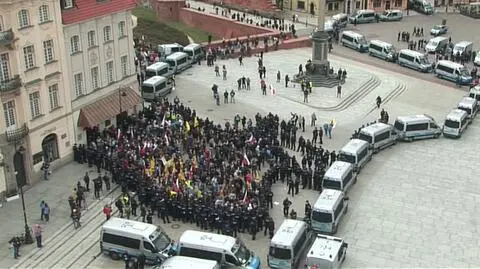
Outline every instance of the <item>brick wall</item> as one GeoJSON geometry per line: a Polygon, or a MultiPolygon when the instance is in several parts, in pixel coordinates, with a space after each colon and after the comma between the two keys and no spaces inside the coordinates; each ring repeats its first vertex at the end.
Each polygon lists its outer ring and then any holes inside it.
{"type": "MultiPolygon", "coordinates": [[[[198,11],[190,8],[183,8],[179,10],[179,20],[189,26],[197,28],[210,33],[220,39],[225,38],[232,38],[251,35],[250,36],[269,33],[273,30],[253,25],[248,25],[231,19],[216,15],[198,11]]],[[[161,15],[162,13],[156,13],[161,15]]]]}
{"type": "Polygon", "coordinates": [[[156,13],[158,18],[162,20],[179,21],[180,16],[180,12],[185,6],[185,0],[159,0],[157,1],[153,0],[149,2],[151,3],[152,8],[156,13]]]}

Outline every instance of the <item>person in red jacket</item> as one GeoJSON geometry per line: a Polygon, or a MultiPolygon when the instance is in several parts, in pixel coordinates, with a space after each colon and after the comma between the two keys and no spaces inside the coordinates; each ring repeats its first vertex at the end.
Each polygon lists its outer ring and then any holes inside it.
{"type": "Polygon", "coordinates": [[[109,205],[105,205],[103,209],[104,210],[102,210],[106,217],[107,222],[110,219],[112,211],[111,207],[109,205]]]}

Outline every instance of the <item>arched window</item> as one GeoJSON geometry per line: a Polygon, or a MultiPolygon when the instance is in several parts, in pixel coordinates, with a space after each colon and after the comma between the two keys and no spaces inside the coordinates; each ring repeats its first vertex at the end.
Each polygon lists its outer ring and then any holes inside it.
{"type": "Polygon", "coordinates": [[[92,47],[96,45],[96,36],[95,31],[92,30],[87,33],[88,47],[92,47]]]}
{"type": "Polygon", "coordinates": [[[18,21],[20,30],[22,28],[24,28],[30,26],[30,23],[29,14],[28,10],[24,9],[23,9],[18,12],[18,21]]]}
{"type": "Polygon", "coordinates": [[[3,20],[3,16],[0,15],[0,32],[2,32],[6,29],[4,29],[3,20]]]}
{"type": "Polygon", "coordinates": [[[76,53],[80,51],[80,40],[78,35],[76,35],[71,37],[71,54],[76,53]]]}
{"type": "Polygon", "coordinates": [[[107,42],[111,40],[112,39],[112,35],[111,28],[110,26],[106,26],[103,28],[104,36],[104,42],[107,42]]]}
{"type": "Polygon", "coordinates": [[[39,7],[39,22],[42,23],[50,21],[49,11],[49,7],[47,5],[43,5],[39,7]]]}

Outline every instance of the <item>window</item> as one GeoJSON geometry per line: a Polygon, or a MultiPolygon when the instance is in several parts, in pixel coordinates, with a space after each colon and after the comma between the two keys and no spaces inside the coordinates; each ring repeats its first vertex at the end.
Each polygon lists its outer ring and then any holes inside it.
{"type": "Polygon", "coordinates": [[[71,52],[72,54],[76,53],[80,51],[80,40],[78,35],[76,35],[71,37],[71,52]]]}
{"type": "Polygon", "coordinates": [[[346,176],[342,179],[343,189],[345,189],[347,187],[349,182],[350,182],[353,177],[353,170],[350,170],[346,176]]]}
{"type": "Polygon", "coordinates": [[[238,262],[235,257],[231,256],[233,255],[225,254],[225,259],[227,263],[234,265],[236,265],[238,262]]]}
{"type": "Polygon", "coordinates": [[[4,116],[5,120],[5,124],[7,128],[12,127],[14,127],[16,123],[15,114],[15,104],[13,100],[5,103],[3,103],[4,116]]]}
{"type": "Polygon", "coordinates": [[[64,0],[64,8],[72,8],[73,6],[73,0],[64,0]]]}
{"type": "Polygon", "coordinates": [[[42,23],[50,21],[49,12],[48,6],[47,5],[43,5],[39,7],[39,19],[40,23],[42,23]]]}
{"type": "Polygon", "coordinates": [[[310,241],[308,240],[307,239],[307,230],[305,229],[300,236],[296,242],[294,248],[293,247],[294,254],[292,255],[296,256],[300,256],[302,249],[305,244],[303,243],[310,241]]]}
{"type": "Polygon", "coordinates": [[[381,7],[381,0],[374,0],[373,2],[373,6],[374,8],[378,8],[381,7]]]}
{"type": "Polygon", "coordinates": [[[55,84],[48,87],[49,91],[49,98],[50,110],[55,110],[53,109],[59,108],[59,97],[58,84],[55,84]]]}
{"type": "Polygon", "coordinates": [[[365,147],[357,156],[358,164],[360,164],[360,163],[363,159],[366,155],[367,157],[368,151],[368,147],[365,147]]]}
{"type": "Polygon", "coordinates": [[[290,249],[279,248],[275,247],[270,247],[269,251],[269,255],[277,259],[286,260],[292,259],[291,258],[291,254],[292,256],[290,249]]]}
{"type": "Polygon", "coordinates": [[[154,251],[155,249],[152,244],[147,241],[144,241],[143,244],[144,249],[151,251],[154,251]]]}
{"type": "Polygon", "coordinates": [[[195,258],[211,260],[222,262],[222,253],[215,252],[204,250],[186,247],[182,247],[181,246],[179,255],[182,256],[192,257],[195,258]]]}
{"type": "Polygon", "coordinates": [[[328,3],[328,11],[332,11],[333,9],[333,3],[328,3]]]}
{"type": "Polygon", "coordinates": [[[372,136],[371,136],[368,134],[367,134],[360,132],[358,138],[359,139],[367,142],[371,144],[373,141],[372,136]]]}
{"type": "Polygon", "coordinates": [[[341,190],[341,182],[339,181],[332,180],[328,179],[324,179],[322,185],[324,189],[330,189],[341,190]]]}
{"type": "Polygon", "coordinates": [[[119,29],[119,36],[121,37],[126,36],[126,25],[125,21],[121,21],[121,23],[120,21],[118,25],[119,29]]]}
{"type": "Polygon", "coordinates": [[[95,67],[91,68],[91,75],[92,89],[94,90],[99,88],[99,69],[98,67],[95,67]]]}
{"type": "Polygon", "coordinates": [[[389,138],[390,136],[390,131],[386,131],[383,133],[379,134],[375,136],[375,143],[377,143],[389,138]]]}
{"type": "Polygon", "coordinates": [[[0,32],[3,32],[4,31],[3,20],[3,16],[0,15],[0,32]]]}
{"type": "Polygon", "coordinates": [[[128,57],[126,56],[122,56],[121,59],[121,67],[122,77],[126,77],[128,74],[128,64],[127,66],[128,57]]]}
{"type": "Polygon", "coordinates": [[[402,0],[395,0],[395,7],[402,7],[402,0]]]}
{"type": "Polygon", "coordinates": [[[112,38],[111,27],[109,26],[105,26],[103,29],[104,38],[104,42],[107,42],[111,40],[112,38]]]}
{"type": "Polygon", "coordinates": [[[24,59],[25,69],[27,70],[31,69],[35,67],[35,61],[34,46],[32,45],[28,46],[23,48],[24,59]]]}
{"type": "Polygon", "coordinates": [[[417,124],[413,124],[407,125],[406,130],[407,131],[413,131],[428,130],[428,123],[421,123],[417,124]]]}
{"type": "Polygon", "coordinates": [[[74,82],[75,96],[78,97],[83,95],[84,94],[83,89],[83,74],[81,73],[79,73],[74,75],[74,82]]]}
{"type": "Polygon", "coordinates": [[[95,31],[91,30],[93,31],[89,31],[87,34],[88,47],[92,47],[96,45],[96,38],[95,31]]]}
{"type": "Polygon", "coordinates": [[[8,53],[4,53],[0,55],[0,81],[8,81],[10,78],[10,74],[9,67],[10,69],[9,62],[9,58],[8,53]]]}
{"type": "Polygon", "coordinates": [[[137,251],[140,247],[140,240],[122,236],[107,233],[103,233],[102,240],[103,242],[113,244],[111,245],[116,245],[121,246],[132,249],[137,249],[137,251]]]}
{"type": "Polygon", "coordinates": [[[361,2],[359,1],[357,1],[356,4],[356,9],[360,9],[361,2]]]}
{"type": "Polygon", "coordinates": [[[304,11],[305,7],[305,2],[303,1],[298,1],[297,4],[297,9],[303,9],[304,11]]]}
{"type": "Polygon", "coordinates": [[[326,223],[330,223],[333,221],[333,217],[332,214],[327,212],[313,211],[312,214],[312,220],[319,222],[326,223]]]}
{"type": "Polygon", "coordinates": [[[113,83],[114,79],[113,61],[106,62],[107,84],[109,84],[113,83]]]}
{"type": "Polygon", "coordinates": [[[30,24],[29,19],[29,15],[28,10],[23,9],[18,12],[18,18],[19,28],[21,29],[29,26],[30,24]]]}
{"type": "Polygon", "coordinates": [[[334,211],[334,219],[337,220],[338,220],[339,217],[344,207],[344,200],[342,199],[335,210],[334,211]]]}
{"type": "Polygon", "coordinates": [[[54,59],[54,45],[53,40],[48,40],[43,42],[45,58],[45,62],[48,63],[52,62],[54,59]]]}
{"type": "Polygon", "coordinates": [[[30,109],[31,113],[31,118],[33,119],[39,116],[40,116],[40,94],[38,91],[29,94],[30,109]]]}
{"type": "Polygon", "coordinates": [[[395,129],[400,131],[404,131],[404,124],[401,122],[397,120],[396,122],[395,120],[394,127],[395,129]]]}

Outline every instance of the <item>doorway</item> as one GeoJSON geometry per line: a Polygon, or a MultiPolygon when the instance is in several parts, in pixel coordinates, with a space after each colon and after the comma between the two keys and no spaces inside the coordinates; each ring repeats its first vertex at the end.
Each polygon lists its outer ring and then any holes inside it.
{"type": "Polygon", "coordinates": [[[51,162],[55,160],[59,159],[58,146],[58,138],[56,134],[50,134],[43,139],[42,144],[42,148],[44,156],[44,160],[47,161],[51,162]]]}
{"type": "Polygon", "coordinates": [[[391,2],[390,1],[386,1],[385,6],[385,10],[390,10],[391,6],[391,2]]]}

